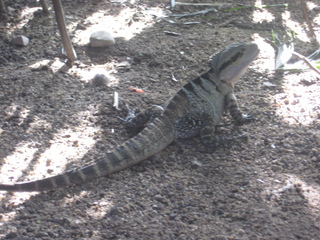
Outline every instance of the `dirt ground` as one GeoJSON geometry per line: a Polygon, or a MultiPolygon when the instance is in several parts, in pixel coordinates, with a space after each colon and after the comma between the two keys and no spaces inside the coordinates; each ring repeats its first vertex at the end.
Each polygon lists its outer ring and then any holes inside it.
{"type": "MultiPolygon", "coordinates": [[[[244,8],[237,10],[225,10],[240,5],[270,4],[270,1],[228,1],[215,12],[179,18],[169,15],[189,13],[207,9],[213,6],[177,6],[170,10],[169,1],[160,0],[150,1],[62,1],[70,35],[79,59],[78,63],[71,67],[65,66],[66,58],[61,53],[61,42],[52,8],[49,16],[43,15],[36,1],[4,1],[10,8],[9,14],[1,17],[0,32],[0,182],[7,183],[40,179],[85,165],[101,157],[132,136],[118,117],[126,117],[126,106],[142,109],[155,104],[161,105],[183,85],[207,69],[209,57],[231,43],[253,41],[259,45],[261,52],[235,90],[243,111],[254,116],[256,121],[241,127],[226,126],[222,133],[247,133],[247,139],[237,139],[211,152],[201,150],[201,142],[198,138],[175,142],[161,152],[146,161],[108,177],[104,177],[84,184],[46,193],[0,193],[0,239],[211,239],[215,240],[320,239],[320,77],[311,71],[302,72],[274,71],[275,51],[271,42],[271,29],[282,35],[289,28],[297,33],[295,50],[306,56],[318,49],[318,45],[311,42],[298,1],[273,1],[273,4],[293,3],[289,7],[273,6],[266,8],[244,8]],[[103,49],[92,49],[87,45],[90,34],[97,30],[108,30],[116,39],[116,45],[103,49]],[[110,80],[108,86],[94,86],[89,82],[96,73],[104,73],[110,80]],[[12,38],[22,33],[31,40],[27,47],[18,47],[10,43],[12,38]],[[119,111],[113,107],[115,91],[120,95],[119,111]],[[135,92],[132,88],[143,89],[143,93],[135,92]]],[[[318,0],[312,0],[307,3],[316,34],[320,38],[320,13],[318,0]]],[[[227,114],[222,122],[231,122],[227,114]]],[[[218,3],[211,0],[195,2],[218,3]]]]}

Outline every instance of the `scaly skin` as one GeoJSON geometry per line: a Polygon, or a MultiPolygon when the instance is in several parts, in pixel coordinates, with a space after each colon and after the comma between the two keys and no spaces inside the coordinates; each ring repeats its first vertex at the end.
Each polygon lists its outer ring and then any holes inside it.
{"type": "Polygon", "coordinates": [[[147,122],[150,118],[155,118],[141,132],[118,147],[112,152],[107,154],[106,158],[98,160],[92,164],[77,170],[73,170],[59,175],[39,180],[29,182],[12,184],[0,184],[0,191],[26,192],[51,190],[85,182],[95,178],[111,174],[136,164],[154,155],[165,148],[177,138],[187,138],[195,136],[199,134],[204,143],[208,146],[215,147],[218,142],[223,139],[219,136],[215,136],[215,126],[217,126],[224,111],[228,110],[235,121],[239,124],[245,123],[248,119],[240,110],[235,96],[233,92],[235,84],[244,73],[253,60],[257,57],[259,50],[256,44],[250,43],[239,43],[231,45],[214,56],[209,70],[183,86],[169,102],[162,113],[157,110],[157,117],[151,115],[152,111],[148,110],[144,113],[138,115],[134,118],[130,120],[129,124],[134,125],[142,125],[147,122]],[[139,124],[139,118],[143,123],[139,124]]]}

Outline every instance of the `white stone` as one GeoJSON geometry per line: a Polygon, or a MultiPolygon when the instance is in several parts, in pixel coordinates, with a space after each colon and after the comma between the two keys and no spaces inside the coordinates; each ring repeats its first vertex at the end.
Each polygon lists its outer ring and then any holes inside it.
{"type": "Polygon", "coordinates": [[[115,40],[114,39],[110,33],[106,31],[99,31],[92,33],[90,37],[90,45],[93,47],[106,47],[111,46],[115,44],[115,40]]]}
{"type": "Polygon", "coordinates": [[[29,42],[29,38],[26,37],[22,35],[18,36],[12,39],[12,43],[19,46],[27,46],[29,42]]]}

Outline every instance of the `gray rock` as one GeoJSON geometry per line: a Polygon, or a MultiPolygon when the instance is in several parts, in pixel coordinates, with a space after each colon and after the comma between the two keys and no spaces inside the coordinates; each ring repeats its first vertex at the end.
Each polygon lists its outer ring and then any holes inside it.
{"type": "Polygon", "coordinates": [[[12,43],[19,46],[27,46],[29,42],[29,38],[26,37],[22,35],[18,36],[12,39],[12,43]]]}
{"type": "Polygon", "coordinates": [[[96,74],[92,80],[91,78],[91,84],[95,86],[108,86],[109,80],[104,74],[96,74]]]}
{"type": "Polygon", "coordinates": [[[106,31],[99,31],[92,33],[90,37],[90,45],[93,47],[106,47],[111,46],[115,44],[115,40],[114,39],[110,33],[106,31]]]}
{"type": "Polygon", "coordinates": [[[52,56],[56,55],[56,52],[50,49],[46,49],[45,52],[47,55],[52,56]]]}

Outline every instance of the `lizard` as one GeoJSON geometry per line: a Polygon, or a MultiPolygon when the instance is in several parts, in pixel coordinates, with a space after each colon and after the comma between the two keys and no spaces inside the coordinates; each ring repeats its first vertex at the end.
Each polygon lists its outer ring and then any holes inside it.
{"type": "Polygon", "coordinates": [[[249,115],[243,114],[239,107],[234,92],[234,86],[260,52],[258,46],[254,43],[248,43],[235,43],[230,45],[216,54],[210,62],[208,70],[183,86],[167,103],[163,110],[157,107],[155,111],[148,109],[127,120],[129,124],[133,126],[142,125],[149,121],[142,131],[119,146],[114,151],[107,153],[105,158],[99,159],[90,164],[79,169],[68,171],[64,173],[43,179],[26,182],[20,182],[13,184],[0,184],[0,191],[22,192],[47,191],[82,183],[103,176],[109,175],[136,164],[158,153],[178,138],[190,138],[199,135],[202,141],[206,146],[214,148],[220,142],[226,140],[221,136],[215,134],[215,128],[218,124],[224,112],[228,109],[231,116],[238,126],[248,122],[253,118],[249,115]],[[156,111],[156,117],[152,114],[156,111]],[[153,118],[151,122],[149,118],[153,118]]]}

